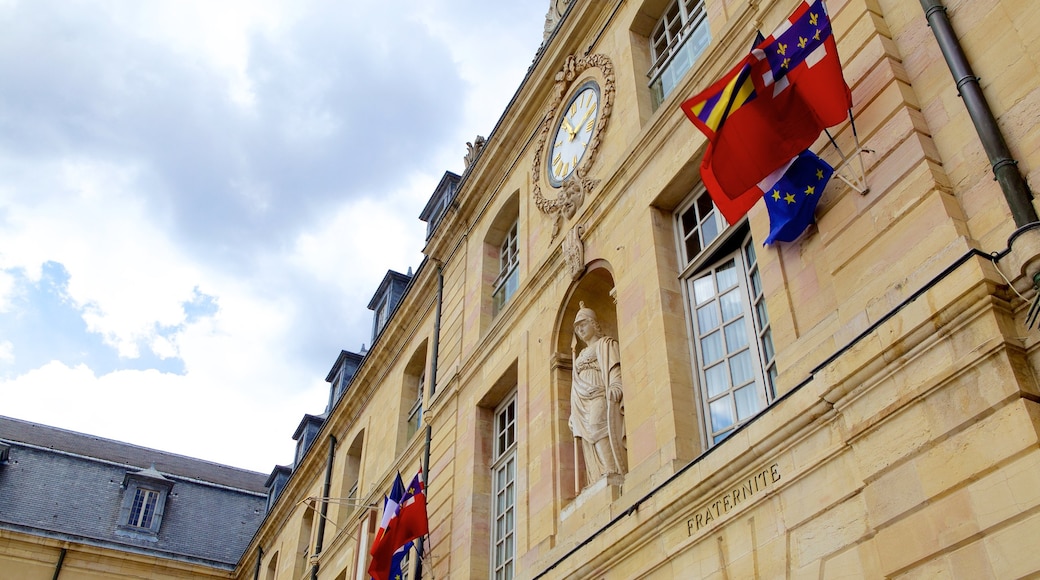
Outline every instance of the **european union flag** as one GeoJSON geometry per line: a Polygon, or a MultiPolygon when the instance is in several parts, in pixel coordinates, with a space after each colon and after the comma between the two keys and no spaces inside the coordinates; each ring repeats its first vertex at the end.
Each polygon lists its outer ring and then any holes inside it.
{"type": "Polygon", "coordinates": [[[835,170],[808,149],[798,155],[771,187],[763,189],[770,222],[770,231],[764,244],[771,244],[777,241],[790,242],[798,238],[804,231],[808,225],[814,222],[814,211],[826,185],[835,170]]]}

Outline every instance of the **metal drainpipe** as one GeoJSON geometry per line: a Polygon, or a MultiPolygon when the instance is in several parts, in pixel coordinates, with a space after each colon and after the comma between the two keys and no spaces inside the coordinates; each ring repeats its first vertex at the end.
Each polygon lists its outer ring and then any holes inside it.
{"type": "Polygon", "coordinates": [[[920,0],[930,27],[953,75],[958,89],[990,161],[995,178],[999,182],[1018,228],[1039,220],[1031,201],[1032,195],[1025,181],[1016,167],[1017,163],[1011,156],[1009,149],[982,91],[978,81],[958,40],[947,15],[947,10],[940,0],[920,0]]]}
{"type": "MultiPolygon", "coordinates": [[[[441,320],[441,312],[443,293],[443,276],[442,265],[438,262],[437,274],[438,278],[437,301],[436,301],[434,334],[431,357],[432,358],[430,374],[430,397],[431,401],[436,389],[439,349],[439,344],[441,320]]],[[[425,443],[423,461],[424,486],[428,491],[429,483],[429,473],[430,451],[432,439],[432,427],[427,421],[425,432],[425,443]]],[[[418,563],[417,576],[422,577],[422,555],[424,551],[425,538],[420,537],[417,544],[418,563]]]]}
{"type": "Polygon", "coordinates": [[[259,580],[262,562],[263,552],[262,547],[258,546],[257,558],[256,563],[254,574],[254,580],[259,580]]]}
{"type": "MultiPolygon", "coordinates": [[[[318,556],[322,553],[325,528],[327,516],[331,485],[331,480],[336,447],[337,441],[334,435],[329,435],[329,452],[323,489],[322,503],[320,511],[320,519],[316,541],[314,555],[318,556]]],[[[317,580],[318,576],[319,566],[316,561],[311,570],[311,580],[317,580]]]]}
{"type": "Polygon", "coordinates": [[[67,552],[67,548],[61,548],[58,560],[57,560],[55,569],[52,580],[58,580],[63,564],[67,552]]]}

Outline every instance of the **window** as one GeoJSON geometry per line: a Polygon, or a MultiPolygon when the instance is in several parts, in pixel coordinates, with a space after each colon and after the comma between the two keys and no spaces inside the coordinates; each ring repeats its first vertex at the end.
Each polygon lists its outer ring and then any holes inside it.
{"type": "Polygon", "coordinates": [[[152,467],[142,471],[125,474],[123,485],[123,497],[120,509],[119,524],[116,530],[116,534],[155,541],[161,526],[167,500],[174,483],[152,467]]]}
{"type": "Polygon", "coordinates": [[[655,109],[664,101],[708,45],[711,39],[703,0],[674,0],[665,11],[650,35],[651,66],[648,76],[655,109]]]}
{"type": "Polygon", "coordinates": [[[354,438],[347,450],[344,458],[341,482],[338,495],[347,499],[339,505],[335,522],[331,522],[339,529],[345,528],[358,507],[362,456],[364,444],[364,431],[360,431],[354,438]]]}
{"type": "Polygon", "coordinates": [[[776,371],[770,323],[765,303],[755,247],[746,225],[729,227],[716,209],[706,192],[702,192],[676,214],[680,262],[686,266],[683,277],[694,347],[697,380],[709,446],[722,441],[738,427],[766,407],[774,399],[776,371]]]}
{"type": "Polygon", "coordinates": [[[407,439],[411,439],[419,430],[422,426],[423,402],[423,395],[425,383],[425,370],[418,378],[414,396],[414,401],[409,412],[407,423],[408,426],[407,439]]]}
{"type": "Polygon", "coordinates": [[[516,400],[514,396],[496,410],[494,420],[494,432],[492,476],[492,521],[491,556],[492,577],[496,580],[511,580],[514,573],[516,481],[516,400]]]}
{"type": "Polygon", "coordinates": [[[518,286],[518,255],[517,242],[518,222],[514,222],[499,249],[499,273],[494,284],[493,297],[493,312],[497,315],[515,292],[518,286]]]}
{"type": "Polygon", "coordinates": [[[133,527],[149,529],[151,528],[159,495],[157,490],[138,488],[135,491],[135,495],[132,503],[127,525],[133,527]]]}
{"type": "Polygon", "coordinates": [[[386,324],[389,316],[389,295],[381,301],[377,307],[375,314],[374,328],[373,337],[378,336],[386,324]]]}

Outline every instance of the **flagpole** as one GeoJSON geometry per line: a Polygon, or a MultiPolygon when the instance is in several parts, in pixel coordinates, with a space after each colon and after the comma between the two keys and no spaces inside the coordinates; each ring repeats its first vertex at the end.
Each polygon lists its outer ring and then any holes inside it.
{"type": "Polygon", "coordinates": [[[850,162],[848,158],[838,145],[828,129],[824,129],[824,132],[827,136],[831,144],[837,151],[843,162],[835,169],[834,175],[850,186],[854,190],[863,195],[867,193],[865,178],[861,181],[857,176],[855,183],[851,181],[845,176],[839,170],[849,166],[850,162]]]}
{"type": "Polygon", "coordinates": [[[865,165],[862,155],[864,151],[860,143],[856,127],[852,108],[850,106],[849,111],[849,115],[850,123],[853,135],[860,167],[863,184],[863,188],[862,194],[865,195],[870,191],[868,184],[866,182],[866,176],[865,165]]]}
{"type": "MultiPolygon", "coordinates": [[[[430,535],[427,534],[419,540],[427,540],[425,541],[420,541],[420,545],[426,546],[424,551],[428,554],[428,556],[424,554],[419,550],[415,551],[420,562],[425,563],[428,559],[431,565],[428,567],[430,580],[436,580],[434,569],[432,562],[433,557],[432,552],[432,541],[430,535]]],[[[424,565],[423,567],[424,571],[427,569],[424,565]]]]}

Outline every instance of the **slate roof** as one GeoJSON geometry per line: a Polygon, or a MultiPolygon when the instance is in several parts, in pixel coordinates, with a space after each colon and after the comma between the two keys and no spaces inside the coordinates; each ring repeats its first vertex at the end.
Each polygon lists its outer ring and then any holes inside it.
{"type": "Polygon", "coordinates": [[[264,517],[266,498],[264,485],[267,475],[10,418],[0,417],[0,441],[10,446],[9,460],[0,466],[0,528],[206,564],[227,569],[233,569],[264,517]],[[153,467],[173,483],[160,528],[154,539],[117,533],[125,474],[153,467]]]}

